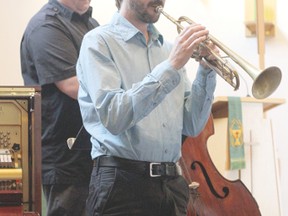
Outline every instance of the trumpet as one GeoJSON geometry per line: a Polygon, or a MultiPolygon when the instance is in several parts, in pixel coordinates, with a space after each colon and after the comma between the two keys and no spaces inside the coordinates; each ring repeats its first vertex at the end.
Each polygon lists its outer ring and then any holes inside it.
{"type": "MultiPolygon", "coordinates": [[[[198,49],[203,48],[207,50],[210,55],[213,55],[214,60],[209,60],[205,58],[202,59],[205,63],[221,77],[227,82],[236,90],[238,89],[240,84],[239,77],[238,73],[228,60],[229,58],[233,61],[238,65],[251,77],[253,81],[252,90],[252,95],[257,99],[263,99],[271,95],[278,87],[281,81],[282,76],[281,71],[278,67],[275,66],[269,67],[261,71],[241,57],[234,52],[210,34],[209,34],[206,40],[200,43],[198,49]],[[218,48],[220,50],[227,55],[225,58],[220,56],[211,49],[208,45],[211,42],[215,44],[218,48]]],[[[155,6],[155,12],[163,14],[167,18],[174,23],[177,27],[178,32],[179,34],[184,27],[181,24],[183,21],[191,25],[192,24],[196,23],[186,16],[182,16],[177,20],[175,19],[164,11],[162,6],[155,6]]],[[[196,55],[190,56],[193,58],[202,58],[196,55]]]]}

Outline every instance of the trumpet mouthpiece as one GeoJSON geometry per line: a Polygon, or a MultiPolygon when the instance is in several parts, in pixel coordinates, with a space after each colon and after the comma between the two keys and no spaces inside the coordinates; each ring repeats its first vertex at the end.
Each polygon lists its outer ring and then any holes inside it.
{"type": "Polygon", "coordinates": [[[161,13],[163,9],[163,7],[158,5],[156,5],[155,8],[155,12],[157,13],[161,13]]]}

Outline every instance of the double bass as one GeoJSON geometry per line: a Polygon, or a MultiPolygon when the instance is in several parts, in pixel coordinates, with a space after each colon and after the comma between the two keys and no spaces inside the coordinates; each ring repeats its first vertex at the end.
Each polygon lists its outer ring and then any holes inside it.
{"type": "Polygon", "coordinates": [[[257,216],[261,215],[258,205],[251,193],[241,181],[242,180],[236,180],[232,181],[224,178],[218,171],[211,159],[207,147],[207,141],[210,136],[214,134],[213,116],[211,115],[203,131],[196,137],[186,137],[183,142],[182,147],[182,157],[179,162],[182,169],[183,175],[189,185],[190,197],[187,209],[187,216],[257,216]]]}

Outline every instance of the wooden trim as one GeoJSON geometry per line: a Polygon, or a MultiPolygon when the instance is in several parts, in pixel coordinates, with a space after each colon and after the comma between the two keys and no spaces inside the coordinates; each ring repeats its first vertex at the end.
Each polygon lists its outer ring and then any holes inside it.
{"type": "MultiPolygon", "coordinates": [[[[212,113],[214,118],[223,118],[228,116],[228,96],[218,96],[220,97],[215,97],[212,108],[212,113]]],[[[270,110],[273,108],[285,103],[285,99],[279,98],[272,98],[260,99],[256,99],[252,97],[241,97],[241,101],[243,102],[252,103],[262,103],[263,105],[263,110],[264,114],[265,112],[270,110]]]]}

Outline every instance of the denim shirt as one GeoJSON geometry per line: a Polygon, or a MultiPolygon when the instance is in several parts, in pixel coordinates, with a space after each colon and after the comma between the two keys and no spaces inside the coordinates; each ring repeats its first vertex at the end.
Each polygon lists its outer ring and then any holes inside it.
{"type": "Polygon", "coordinates": [[[93,158],[103,155],[111,155],[136,160],[156,162],[175,162],[181,157],[181,135],[195,136],[203,129],[210,115],[214,92],[216,83],[215,72],[200,66],[192,86],[187,77],[185,69],[175,70],[167,60],[172,47],[163,38],[152,24],[148,25],[150,39],[147,44],[143,34],[123,17],[119,13],[115,13],[112,20],[109,24],[101,26],[89,32],[84,37],[77,65],[77,74],[80,84],[78,96],[80,107],[85,128],[91,134],[92,148],[91,154],[93,158]]]}

